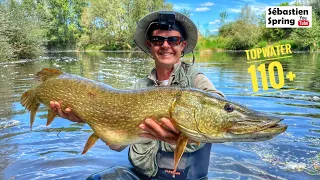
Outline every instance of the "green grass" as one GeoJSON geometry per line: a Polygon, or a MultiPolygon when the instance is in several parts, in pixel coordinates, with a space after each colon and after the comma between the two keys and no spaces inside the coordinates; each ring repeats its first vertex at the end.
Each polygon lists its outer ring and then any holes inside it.
{"type": "Polygon", "coordinates": [[[298,47],[294,40],[283,39],[283,40],[278,41],[273,43],[272,45],[274,46],[279,45],[290,44],[291,45],[291,49],[293,50],[297,50],[298,48],[298,47]]]}
{"type": "MultiPolygon", "coordinates": [[[[224,49],[228,50],[227,46],[230,39],[217,36],[212,36],[214,37],[201,37],[201,38],[198,42],[197,47],[196,45],[196,50],[207,50],[224,49]]],[[[279,45],[290,44],[292,50],[299,50],[299,48],[297,44],[294,40],[284,39],[279,41],[273,42],[269,42],[265,40],[262,40],[260,41],[252,47],[249,49],[254,48],[258,48],[270,46],[275,46],[279,45]]],[[[319,46],[317,47],[320,47],[320,43],[319,46]]]]}
{"type": "Polygon", "coordinates": [[[259,42],[257,42],[259,43],[255,45],[254,48],[258,48],[267,47],[268,46],[268,42],[264,40],[259,42]]]}
{"type": "Polygon", "coordinates": [[[221,49],[225,49],[226,45],[227,39],[223,38],[224,37],[213,36],[211,37],[203,37],[199,40],[197,45],[196,50],[210,50],[221,49]]]}
{"type": "Polygon", "coordinates": [[[100,50],[104,50],[105,46],[105,45],[91,44],[87,45],[83,48],[86,50],[94,50],[99,51],[100,50]]]}

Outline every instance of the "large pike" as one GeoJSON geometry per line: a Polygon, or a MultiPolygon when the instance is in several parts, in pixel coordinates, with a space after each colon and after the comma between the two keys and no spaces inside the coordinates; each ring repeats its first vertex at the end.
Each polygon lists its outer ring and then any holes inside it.
{"type": "Polygon", "coordinates": [[[194,141],[207,143],[245,141],[257,141],[269,139],[285,131],[287,127],[286,125],[278,124],[282,119],[278,117],[269,116],[252,110],[219,97],[213,94],[198,89],[173,87],[153,88],[138,90],[119,90],[111,87],[105,84],[74,75],[65,73],[54,69],[45,68],[37,73],[37,77],[42,83],[35,88],[27,91],[22,95],[21,102],[31,112],[30,123],[32,127],[37,109],[41,103],[49,108],[48,113],[47,126],[51,123],[56,115],[49,107],[50,100],[62,101],[62,109],[69,107],[78,116],[91,127],[94,132],[89,138],[82,153],[85,154],[95,143],[99,139],[114,145],[125,145],[145,142],[149,140],[138,136],[143,132],[138,126],[147,118],[159,119],[163,117],[169,118],[181,134],[178,140],[174,158],[175,171],[189,139],[194,141]]]}

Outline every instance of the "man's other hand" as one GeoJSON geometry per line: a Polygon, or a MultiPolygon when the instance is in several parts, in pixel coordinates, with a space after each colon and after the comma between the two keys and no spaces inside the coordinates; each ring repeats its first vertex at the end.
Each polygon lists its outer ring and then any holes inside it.
{"type": "MultiPolygon", "coordinates": [[[[61,102],[54,101],[50,101],[50,106],[51,110],[57,114],[61,117],[69,120],[73,122],[83,123],[84,121],[79,118],[78,116],[73,113],[71,108],[67,108],[63,111],[61,108],[61,102]]],[[[114,150],[119,152],[126,148],[126,146],[112,145],[108,143],[105,144],[110,147],[110,149],[114,150]]]]}
{"type": "Polygon", "coordinates": [[[139,125],[139,128],[147,132],[148,133],[144,133],[140,134],[140,137],[150,138],[151,139],[163,141],[172,144],[176,144],[177,141],[180,135],[180,133],[178,129],[176,129],[169,119],[165,118],[162,118],[160,123],[152,119],[146,119],[143,123],[139,125]]]}
{"type": "Polygon", "coordinates": [[[50,106],[51,110],[57,114],[61,117],[69,120],[73,122],[83,123],[84,121],[79,118],[78,116],[73,113],[71,108],[67,108],[63,111],[61,108],[61,102],[54,101],[50,101],[50,106]]]}

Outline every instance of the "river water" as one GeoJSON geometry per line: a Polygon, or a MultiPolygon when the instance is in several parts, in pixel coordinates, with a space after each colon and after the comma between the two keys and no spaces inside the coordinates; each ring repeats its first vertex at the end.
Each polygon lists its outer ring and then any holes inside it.
{"type": "MultiPolygon", "coordinates": [[[[30,115],[20,104],[21,94],[36,84],[35,74],[44,67],[55,68],[108,84],[116,88],[124,89],[129,87],[140,78],[144,77],[154,66],[153,61],[142,53],[68,53],[52,53],[35,60],[22,61],[11,63],[0,63],[0,179],[84,179],[94,173],[115,165],[130,166],[127,156],[128,149],[121,152],[111,151],[101,140],[85,155],[80,155],[87,139],[92,132],[87,124],[75,123],[57,117],[50,126],[45,127],[47,110],[43,105],[38,111],[32,131],[30,131],[29,119],[30,115]]],[[[210,158],[209,179],[320,179],[320,54],[295,53],[292,57],[279,60],[285,73],[292,71],[297,77],[291,82],[285,79],[285,84],[281,91],[273,89],[269,83],[269,90],[253,93],[250,74],[248,72],[248,68],[251,64],[246,63],[245,53],[207,52],[196,53],[196,61],[194,65],[210,79],[218,89],[224,93],[228,99],[232,100],[256,110],[283,116],[288,128],[286,132],[268,141],[258,142],[213,144],[210,158]]],[[[185,61],[190,62],[191,56],[186,56],[185,61]]],[[[262,82],[258,71],[258,82],[262,82]]]]}

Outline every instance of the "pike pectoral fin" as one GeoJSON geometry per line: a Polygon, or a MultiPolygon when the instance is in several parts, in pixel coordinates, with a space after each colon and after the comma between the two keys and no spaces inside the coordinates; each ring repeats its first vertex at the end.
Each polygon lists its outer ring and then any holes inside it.
{"type": "Polygon", "coordinates": [[[173,117],[173,114],[175,110],[177,103],[181,96],[181,92],[178,92],[173,100],[173,102],[171,104],[169,111],[170,119],[174,118],[173,117]]]}
{"type": "Polygon", "coordinates": [[[188,142],[188,137],[184,136],[186,135],[180,134],[180,136],[177,142],[176,148],[174,152],[174,164],[173,177],[175,177],[175,174],[177,170],[178,164],[183,154],[185,149],[188,142]]]}
{"type": "Polygon", "coordinates": [[[46,126],[50,125],[51,123],[54,119],[57,114],[54,112],[50,110],[48,110],[48,114],[46,126]]]}
{"type": "Polygon", "coordinates": [[[82,153],[83,154],[85,154],[96,142],[99,138],[94,132],[89,138],[87,141],[82,153]]]}

